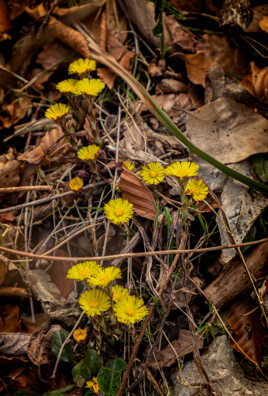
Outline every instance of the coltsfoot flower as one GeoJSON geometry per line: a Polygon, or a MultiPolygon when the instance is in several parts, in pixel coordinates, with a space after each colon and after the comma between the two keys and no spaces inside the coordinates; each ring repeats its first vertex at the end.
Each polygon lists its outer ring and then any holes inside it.
{"type": "Polygon", "coordinates": [[[67,274],[66,276],[68,279],[83,280],[87,279],[93,276],[101,270],[103,268],[95,261],[87,261],[85,262],[79,263],[74,265],[69,269],[67,274]]]}
{"type": "Polygon", "coordinates": [[[199,201],[205,199],[208,193],[208,188],[207,186],[202,180],[198,179],[192,179],[188,181],[186,186],[185,188],[185,192],[187,195],[191,195],[195,201],[199,201]]]}
{"type": "Polygon", "coordinates": [[[80,95],[80,92],[77,86],[77,83],[78,81],[74,79],[67,79],[60,82],[56,85],[56,87],[60,92],[65,93],[71,93],[76,95],[80,95]]]}
{"type": "Polygon", "coordinates": [[[77,156],[82,160],[94,160],[98,153],[100,149],[100,147],[96,145],[88,145],[90,146],[85,146],[80,149],[77,153],[77,156]]]}
{"type": "Polygon", "coordinates": [[[92,96],[96,96],[104,89],[105,85],[100,79],[91,79],[85,78],[77,82],[77,87],[82,95],[83,94],[84,94],[92,96]]]}
{"type": "Polygon", "coordinates": [[[59,120],[69,112],[69,108],[67,105],[60,103],[59,104],[55,104],[51,106],[47,109],[45,113],[45,117],[52,120],[59,120]]]}
{"type": "Polygon", "coordinates": [[[104,211],[106,216],[108,220],[115,224],[120,224],[127,223],[133,216],[133,204],[132,204],[127,200],[120,198],[116,199],[114,199],[109,201],[104,207],[104,211]]]}
{"type": "Polygon", "coordinates": [[[92,380],[86,382],[86,388],[92,389],[97,395],[100,391],[100,390],[97,379],[96,377],[93,377],[92,380]]]}
{"type": "Polygon", "coordinates": [[[135,169],[135,165],[130,161],[124,161],[123,164],[125,167],[131,171],[135,169]]]}
{"type": "Polygon", "coordinates": [[[99,286],[105,288],[111,282],[116,279],[120,279],[122,275],[121,276],[121,271],[118,267],[112,266],[104,268],[100,268],[98,272],[95,273],[87,279],[88,282],[90,286],[99,286]]]}
{"type": "Polygon", "coordinates": [[[79,177],[74,177],[76,178],[72,178],[69,182],[69,186],[70,190],[75,191],[80,191],[83,187],[84,184],[83,179],[82,179],[79,177]]]}
{"type": "Polygon", "coordinates": [[[84,73],[96,70],[96,64],[95,60],[81,58],[73,62],[69,65],[69,70],[68,68],[69,74],[73,74],[75,73],[79,75],[84,74],[84,73]]]}
{"type": "Polygon", "coordinates": [[[82,293],[79,299],[79,303],[82,310],[89,316],[94,316],[99,315],[103,312],[107,311],[111,306],[111,301],[108,295],[100,290],[96,289],[92,289],[86,291],[82,293]]]}
{"type": "Polygon", "coordinates": [[[129,295],[121,299],[114,305],[113,309],[118,321],[122,323],[130,325],[140,321],[146,316],[148,315],[148,310],[144,303],[142,299],[134,296],[129,295]]]}
{"type": "Polygon", "coordinates": [[[112,299],[114,302],[118,302],[121,298],[126,298],[124,297],[129,296],[129,293],[127,289],[119,285],[116,285],[111,288],[112,292],[112,299]]]}
{"type": "Polygon", "coordinates": [[[151,162],[146,165],[144,165],[142,169],[139,173],[143,179],[146,184],[158,184],[162,182],[164,180],[165,176],[165,169],[160,163],[156,162],[151,162]]]}
{"type": "Polygon", "coordinates": [[[166,171],[166,175],[173,176],[175,176],[181,179],[188,177],[196,176],[198,172],[199,168],[199,165],[193,162],[185,161],[177,161],[167,166],[166,171]]]}
{"type": "Polygon", "coordinates": [[[87,336],[87,329],[83,329],[79,328],[75,330],[74,329],[73,336],[74,340],[79,343],[80,342],[82,342],[86,340],[87,336]]]}

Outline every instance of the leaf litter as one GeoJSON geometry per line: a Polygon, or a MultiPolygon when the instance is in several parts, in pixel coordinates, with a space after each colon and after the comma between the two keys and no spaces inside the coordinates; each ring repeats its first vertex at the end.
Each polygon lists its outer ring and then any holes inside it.
{"type": "MultiPolygon", "coordinates": [[[[190,362],[193,353],[200,371],[206,372],[202,362],[202,347],[213,340],[217,326],[214,307],[223,313],[237,296],[242,300],[241,306],[232,305],[228,321],[245,356],[260,371],[265,353],[260,347],[266,325],[263,310],[259,320],[250,324],[253,332],[250,348],[244,341],[249,323],[241,319],[249,308],[243,295],[258,286],[265,275],[266,245],[260,245],[244,256],[254,280],[252,284],[234,250],[223,250],[222,257],[197,253],[200,247],[230,244],[229,232],[236,242],[243,242],[255,228],[254,240],[267,236],[266,197],[237,183],[191,154],[151,113],[152,107],[130,77],[133,73],[152,95],[155,101],[200,149],[247,176],[254,177],[253,163],[267,154],[267,123],[265,110],[267,89],[266,67],[254,57],[249,57],[241,46],[233,44],[227,34],[216,34],[221,25],[238,24],[245,33],[247,22],[238,18],[239,12],[231,18],[225,1],[221,9],[208,3],[204,6],[212,18],[216,32],[209,33],[201,26],[199,32],[191,28],[191,18],[195,19],[203,9],[201,5],[171,2],[182,18],[177,20],[168,9],[163,18],[165,44],[168,50],[165,60],[161,59],[161,39],[152,33],[155,26],[153,2],[123,0],[120,4],[107,2],[90,2],[72,7],[64,7],[62,0],[56,8],[52,3],[33,5],[28,2],[9,4],[9,16],[2,8],[1,40],[11,40],[15,50],[11,55],[2,52],[1,82],[3,107],[0,116],[1,126],[5,139],[0,164],[0,188],[25,187],[25,191],[11,194],[1,190],[3,245],[13,249],[0,268],[3,282],[0,288],[8,300],[27,301],[32,319],[45,312],[44,331],[34,327],[36,334],[33,338],[23,332],[18,305],[12,301],[11,316],[5,316],[5,323],[0,335],[6,357],[27,352],[28,362],[60,375],[51,387],[42,387],[35,372],[31,372],[35,389],[49,391],[74,383],[62,371],[60,350],[65,342],[62,338],[57,347],[58,364],[51,355],[50,341],[54,332],[66,331],[70,336],[79,315],[77,300],[82,289],[64,277],[71,263],[48,262],[45,256],[78,257],[121,253],[123,257],[113,260],[113,265],[120,266],[123,274],[122,282],[130,291],[139,290],[141,296],[156,307],[149,320],[152,331],[153,354],[144,338],[139,352],[139,344],[123,343],[123,337],[128,332],[112,323],[110,333],[104,321],[81,321],[91,330],[90,345],[100,351],[106,360],[124,356],[129,364],[125,372],[132,379],[131,368],[135,359],[140,373],[146,364],[155,371],[144,379],[148,392],[152,395],[152,387],[163,393],[166,383],[172,393],[169,369],[184,355],[190,362]],[[68,63],[79,56],[98,60],[96,73],[108,87],[91,108],[82,100],[70,99],[77,118],[59,127],[43,118],[49,101],[67,100],[65,96],[55,90],[56,83],[66,77],[68,63]],[[185,216],[180,183],[172,177],[157,186],[146,186],[139,173],[143,165],[154,161],[168,166],[171,162],[193,160],[200,165],[199,177],[205,180],[211,192],[207,200],[191,207],[185,216]],[[105,203],[117,193],[118,186],[123,198],[132,203],[137,220],[121,227],[106,224],[102,209],[105,203]],[[81,147],[96,144],[101,146],[96,162],[90,165],[78,159],[76,153],[81,147]],[[13,28],[19,17],[34,24],[16,44],[13,28]],[[86,188],[68,197],[61,197],[68,189],[68,182],[75,177],[81,177],[86,188]],[[48,186],[58,198],[35,208],[33,203],[42,198],[50,198],[44,189],[29,190],[31,186],[48,186]],[[174,249],[178,247],[196,247],[196,253],[157,255],[157,250],[174,249]],[[220,260],[230,263],[217,276],[208,275],[207,266],[211,267],[220,260]],[[6,286],[5,281],[7,271],[23,274],[24,286],[17,284],[15,279],[6,286]],[[37,253],[36,260],[23,260],[20,264],[16,249],[37,253]],[[154,252],[151,258],[124,258],[124,253],[145,251],[154,252]],[[136,169],[128,170],[124,164],[125,160],[133,162],[136,169]],[[55,330],[51,321],[56,321],[62,326],[55,330]],[[234,327],[241,320],[246,326],[234,327]],[[208,310],[205,297],[212,308],[208,310]],[[86,30],[95,40],[84,34],[86,30]],[[129,354],[133,347],[136,355],[129,354]],[[16,204],[16,209],[8,212],[16,204]]],[[[14,381],[14,371],[5,368],[4,381],[12,391],[22,389],[33,390],[21,365],[14,381]]],[[[253,8],[253,13],[258,31],[265,30],[265,11],[253,8]]],[[[86,352],[77,345],[73,351],[79,359],[86,352]]],[[[257,310],[259,298],[258,289],[251,306],[257,310]]],[[[137,378],[136,388],[144,378],[141,373],[137,378]]],[[[73,365],[68,356],[69,374],[73,365]]],[[[133,339],[139,334],[133,327],[133,339]]],[[[122,386],[127,383],[123,376],[122,386]]]]}

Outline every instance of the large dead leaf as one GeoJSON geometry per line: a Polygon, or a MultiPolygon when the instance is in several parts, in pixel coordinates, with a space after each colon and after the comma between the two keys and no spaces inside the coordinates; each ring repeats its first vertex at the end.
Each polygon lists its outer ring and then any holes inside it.
{"type": "Polygon", "coordinates": [[[260,310],[253,310],[254,306],[249,297],[243,297],[242,299],[232,304],[228,316],[227,321],[231,328],[234,334],[234,338],[238,345],[233,343],[232,346],[233,348],[244,355],[245,357],[256,365],[257,365],[261,362],[262,352],[262,347],[264,340],[264,329],[261,323],[260,310]]]}
{"type": "Polygon", "coordinates": [[[154,360],[148,362],[147,364],[151,367],[157,369],[165,367],[169,367],[175,363],[177,359],[186,355],[192,352],[197,349],[201,349],[203,346],[203,340],[201,336],[197,335],[193,336],[191,332],[187,330],[179,330],[179,334],[178,339],[169,344],[163,350],[154,352],[154,360]]]}
{"type": "Polygon", "coordinates": [[[0,332],[13,332],[20,331],[21,327],[21,324],[19,307],[15,305],[8,304],[6,305],[1,306],[0,319],[0,332]]]}
{"type": "Polygon", "coordinates": [[[0,129],[2,129],[2,127],[6,128],[10,128],[13,124],[15,124],[27,115],[31,115],[30,114],[32,110],[32,104],[30,100],[26,97],[21,97],[19,98],[14,100],[12,103],[8,104],[4,104],[2,107],[0,118],[2,125],[0,125],[0,129]]]}
{"type": "Polygon", "coordinates": [[[193,143],[200,149],[208,153],[221,162],[227,164],[239,162],[255,154],[268,152],[268,141],[267,136],[268,120],[253,111],[246,106],[229,98],[220,98],[215,101],[205,105],[193,112],[193,117],[189,116],[187,122],[187,133],[193,143]]]}
{"type": "Polygon", "coordinates": [[[64,133],[60,127],[56,127],[56,128],[46,133],[46,134],[41,140],[40,144],[36,148],[29,152],[24,153],[18,156],[18,160],[27,162],[31,164],[37,164],[41,162],[48,153],[49,161],[57,161],[69,150],[70,146],[64,137],[64,133]],[[54,155],[57,153],[57,156],[54,155]]]}
{"type": "Polygon", "coordinates": [[[246,64],[242,54],[230,47],[226,38],[224,37],[212,36],[204,35],[202,41],[196,46],[197,52],[193,54],[189,54],[185,55],[185,61],[188,78],[195,84],[199,84],[205,87],[205,83],[206,77],[210,68],[217,63],[227,72],[239,75],[245,74],[246,70],[246,64]]]}
{"type": "Polygon", "coordinates": [[[31,334],[23,333],[15,332],[17,333],[0,333],[0,352],[4,354],[9,355],[17,356],[26,354],[30,340],[31,336],[31,334]]]}
{"type": "Polygon", "coordinates": [[[126,199],[133,204],[134,211],[140,216],[151,220],[155,220],[156,210],[156,205],[153,194],[135,174],[126,168],[125,167],[120,177],[119,187],[122,192],[123,198],[126,199]]]}

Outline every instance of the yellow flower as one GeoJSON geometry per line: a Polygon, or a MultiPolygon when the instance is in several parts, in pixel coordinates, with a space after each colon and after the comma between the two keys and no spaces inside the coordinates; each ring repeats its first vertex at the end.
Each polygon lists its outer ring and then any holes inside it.
{"type": "Polygon", "coordinates": [[[105,287],[111,282],[116,279],[120,279],[121,277],[121,270],[118,268],[113,266],[109,266],[111,267],[102,268],[87,279],[88,282],[90,286],[99,286],[104,288],[105,287]]]}
{"type": "Polygon", "coordinates": [[[76,178],[72,178],[69,182],[69,186],[70,190],[74,191],[78,191],[81,190],[84,184],[82,179],[79,177],[74,177],[76,178]]]}
{"type": "Polygon", "coordinates": [[[82,160],[91,160],[95,159],[96,156],[100,149],[100,147],[96,145],[88,145],[90,146],[85,146],[80,149],[77,153],[78,157],[82,160]]]}
{"type": "Polygon", "coordinates": [[[88,59],[83,59],[81,58],[73,62],[69,65],[69,70],[68,68],[69,74],[73,74],[76,73],[80,75],[85,73],[88,72],[96,70],[96,63],[94,60],[88,59]]]}
{"type": "Polygon", "coordinates": [[[80,92],[77,86],[77,83],[78,81],[74,79],[67,79],[60,82],[56,85],[56,87],[60,92],[65,93],[71,93],[76,95],[80,95],[80,92]]]}
{"type": "Polygon", "coordinates": [[[95,261],[88,261],[80,263],[79,263],[73,266],[69,269],[67,274],[66,277],[70,279],[81,280],[83,280],[89,278],[100,271],[102,269],[100,265],[95,261]]]}
{"type": "Polygon", "coordinates": [[[142,170],[139,173],[142,177],[145,183],[148,184],[157,184],[161,183],[164,179],[165,175],[165,169],[160,163],[156,162],[151,162],[144,166],[143,166],[142,170]]]}
{"type": "Polygon", "coordinates": [[[185,161],[178,161],[173,163],[166,168],[166,175],[175,176],[180,178],[181,179],[185,177],[189,177],[196,176],[198,172],[199,166],[193,162],[185,161]]]}
{"type": "Polygon", "coordinates": [[[129,295],[129,293],[127,289],[121,286],[117,285],[113,286],[111,290],[112,290],[112,299],[114,302],[118,302],[120,299],[125,297],[129,295]]]}
{"type": "Polygon", "coordinates": [[[87,336],[87,329],[83,329],[79,328],[75,330],[74,329],[73,336],[74,340],[79,343],[80,342],[82,342],[86,340],[87,336]]]}
{"type": "Polygon", "coordinates": [[[208,188],[206,184],[201,180],[195,179],[193,179],[188,181],[185,189],[185,193],[188,195],[192,195],[192,196],[195,201],[199,201],[205,199],[208,193],[208,188]]]}
{"type": "Polygon", "coordinates": [[[148,314],[148,310],[144,303],[142,299],[134,296],[127,296],[121,299],[115,304],[113,309],[118,321],[122,323],[128,324],[130,325],[142,320],[148,314]]]}
{"type": "Polygon", "coordinates": [[[132,162],[128,161],[124,161],[123,164],[125,167],[131,171],[136,168],[135,167],[135,166],[132,162]]]}
{"type": "Polygon", "coordinates": [[[83,94],[84,94],[92,96],[96,96],[104,89],[105,85],[100,79],[89,79],[85,78],[77,82],[77,87],[82,95],[83,94]]]}
{"type": "Polygon", "coordinates": [[[83,293],[80,295],[79,302],[81,308],[88,316],[92,316],[99,315],[103,312],[108,310],[109,309],[111,305],[111,301],[108,295],[100,290],[96,289],[90,289],[92,290],[87,290],[83,293]]]}
{"type": "Polygon", "coordinates": [[[58,103],[60,104],[57,104],[50,106],[50,108],[46,110],[45,115],[46,118],[53,120],[57,120],[61,118],[66,115],[69,111],[69,107],[64,104],[58,103]]]}
{"type": "Polygon", "coordinates": [[[112,200],[110,200],[104,207],[104,211],[106,216],[112,223],[116,224],[120,224],[127,223],[133,216],[133,204],[132,204],[127,200],[120,198],[112,200]]]}
{"type": "Polygon", "coordinates": [[[89,388],[93,390],[96,394],[100,392],[100,390],[97,379],[96,377],[93,377],[92,380],[86,382],[86,388],[89,388]]]}

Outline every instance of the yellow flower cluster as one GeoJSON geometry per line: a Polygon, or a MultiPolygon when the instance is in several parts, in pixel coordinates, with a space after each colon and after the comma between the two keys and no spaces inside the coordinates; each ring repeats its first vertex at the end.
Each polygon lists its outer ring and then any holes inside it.
{"type": "Polygon", "coordinates": [[[72,79],[68,79],[60,82],[56,85],[56,87],[60,92],[65,93],[71,93],[75,95],[80,95],[80,92],[78,88],[78,80],[72,79]]]}
{"type": "MultiPolygon", "coordinates": [[[[185,161],[177,161],[164,168],[159,162],[151,162],[143,166],[141,170],[138,173],[142,178],[146,184],[158,184],[162,182],[166,176],[174,176],[180,179],[181,182],[187,178],[194,177],[198,175],[199,165],[193,162],[185,161]]],[[[188,181],[184,191],[187,195],[191,195],[195,201],[199,201],[205,199],[208,193],[208,188],[205,183],[201,180],[195,179],[188,180],[188,181]]]]}
{"type": "Polygon", "coordinates": [[[77,82],[77,87],[80,93],[81,94],[85,94],[91,96],[96,96],[104,89],[105,85],[101,80],[97,79],[91,79],[85,78],[77,82]]]}
{"type": "Polygon", "coordinates": [[[79,343],[80,342],[82,342],[86,340],[87,336],[87,329],[83,329],[79,328],[75,330],[74,329],[73,336],[74,340],[79,343]]]}
{"type": "MultiPolygon", "coordinates": [[[[128,290],[122,286],[116,285],[108,288],[111,282],[121,278],[121,272],[119,268],[112,266],[104,268],[95,261],[88,261],[77,264],[70,268],[67,274],[67,278],[79,280],[87,280],[88,284],[92,289],[87,290],[80,295],[79,302],[80,306],[85,313],[90,317],[93,317],[102,313],[110,309],[113,304],[113,311],[118,321],[122,323],[131,325],[143,319],[148,313],[148,311],[142,299],[134,296],[130,296],[128,290]],[[99,288],[106,289],[103,291],[99,289],[99,288]]],[[[80,332],[73,336],[78,341],[84,334],[80,332]]]]}
{"type": "Polygon", "coordinates": [[[109,201],[104,207],[104,211],[107,218],[114,224],[123,224],[128,222],[133,216],[133,204],[131,203],[127,200],[120,198],[116,199],[114,199],[109,201]]]}
{"type": "Polygon", "coordinates": [[[73,62],[69,65],[69,70],[68,68],[69,74],[76,74],[81,75],[88,72],[96,70],[96,63],[95,61],[90,59],[85,59],[81,58],[73,62]]]}
{"type": "Polygon", "coordinates": [[[64,117],[69,111],[69,107],[64,104],[60,103],[59,104],[55,104],[51,106],[47,109],[45,113],[45,117],[51,120],[53,120],[57,121],[64,117]]]}
{"type": "Polygon", "coordinates": [[[77,153],[78,158],[79,158],[82,160],[94,160],[100,149],[100,147],[96,145],[88,145],[90,146],[85,146],[80,149],[77,153]]]}
{"type": "Polygon", "coordinates": [[[83,187],[84,184],[83,179],[82,179],[79,177],[74,177],[76,178],[72,178],[69,182],[69,186],[70,190],[75,191],[80,191],[83,187]]]}
{"type": "Polygon", "coordinates": [[[97,379],[96,377],[93,377],[92,380],[86,382],[86,388],[92,389],[94,392],[94,393],[98,394],[100,391],[100,390],[97,379]]]}

